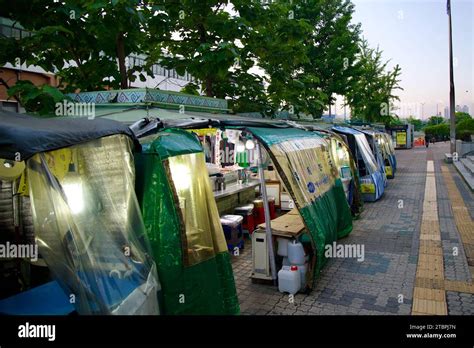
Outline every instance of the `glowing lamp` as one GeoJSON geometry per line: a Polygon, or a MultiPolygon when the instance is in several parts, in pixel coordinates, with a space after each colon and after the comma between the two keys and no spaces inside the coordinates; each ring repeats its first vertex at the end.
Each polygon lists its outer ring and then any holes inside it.
{"type": "Polygon", "coordinates": [[[253,141],[249,139],[249,140],[246,141],[245,146],[246,149],[251,150],[255,148],[255,144],[254,141],[253,141]]]}

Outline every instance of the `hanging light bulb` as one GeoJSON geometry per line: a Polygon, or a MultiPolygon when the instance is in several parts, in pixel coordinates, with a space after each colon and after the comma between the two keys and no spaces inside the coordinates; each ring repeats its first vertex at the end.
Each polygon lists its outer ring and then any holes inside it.
{"type": "Polygon", "coordinates": [[[253,140],[250,139],[246,141],[245,146],[246,149],[251,150],[255,148],[255,144],[253,140]]]}
{"type": "Polygon", "coordinates": [[[244,152],[245,150],[245,146],[243,142],[242,141],[238,141],[236,145],[236,152],[241,153],[239,152],[244,152]]]}
{"type": "Polygon", "coordinates": [[[179,163],[178,161],[171,160],[169,161],[170,167],[171,175],[176,188],[178,191],[187,190],[190,188],[191,180],[191,173],[189,167],[184,164],[179,163]]]}
{"type": "Polygon", "coordinates": [[[64,182],[62,186],[67,199],[67,203],[70,209],[73,214],[77,214],[81,213],[84,209],[84,195],[82,182],[81,177],[75,170],[75,166],[72,162],[69,166],[69,170],[67,174],[64,178],[64,182]]]}

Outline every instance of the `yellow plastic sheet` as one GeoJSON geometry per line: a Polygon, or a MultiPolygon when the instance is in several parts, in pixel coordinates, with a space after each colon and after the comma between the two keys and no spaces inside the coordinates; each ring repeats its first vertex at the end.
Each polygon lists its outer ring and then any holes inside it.
{"type": "Polygon", "coordinates": [[[217,208],[210,185],[203,152],[171,157],[168,159],[171,178],[175,188],[185,229],[187,245],[187,261],[188,265],[193,265],[214,257],[216,253],[227,251],[227,248],[217,208]]]}

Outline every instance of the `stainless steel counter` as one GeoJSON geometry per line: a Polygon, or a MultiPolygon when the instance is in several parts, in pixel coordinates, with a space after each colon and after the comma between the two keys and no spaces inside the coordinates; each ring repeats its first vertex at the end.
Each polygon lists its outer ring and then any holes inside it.
{"type": "Polygon", "coordinates": [[[260,181],[258,180],[250,180],[248,181],[250,182],[241,184],[235,183],[228,185],[227,186],[225,190],[214,191],[214,197],[217,199],[221,198],[241,192],[249,189],[254,188],[259,185],[260,185],[260,181]]]}

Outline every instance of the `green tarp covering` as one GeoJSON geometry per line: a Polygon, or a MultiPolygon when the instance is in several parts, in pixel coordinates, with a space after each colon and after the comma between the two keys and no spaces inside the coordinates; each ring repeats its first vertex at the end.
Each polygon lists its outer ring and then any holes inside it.
{"type": "Polygon", "coordinates": [[[239,307],[230,258],[225,246],[225,241],[221,228],[214,199],[208,201],[206,218],[218,221],[210,221],[216,231],[216,236],[210,236],[210,231],[199,229],[199,237],[210,241],[216,245],[225,247],[214,247],[206,256],[196,261],[189,256],[187,251],[192,247],[192,241],[187,240],[188,226],[183,221],[183,215],[189,220],[186,210],[196,208],[188,197],[184,209],[177,198],[178,184],[173,184],[170,165],[173,159],[185,159],[189,156],[198,155],[197,159],[202,160],[201,169],[196,172],[191,171],[190,181],[202,180],[195,185],[203,192],[209,192],[205,185],[209,185],[207,170],[203,173],[205,166],[202,148],[196,136],[183,130],[166,130],[143,140],[143,152],[136,155],[137,185],[136,190],[142,210],[145,225],[157,265],[158,273],[162,287],[162,308],[164,314],[189,314],[212,315],[239,314],[239,307]]]}

